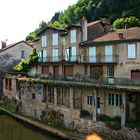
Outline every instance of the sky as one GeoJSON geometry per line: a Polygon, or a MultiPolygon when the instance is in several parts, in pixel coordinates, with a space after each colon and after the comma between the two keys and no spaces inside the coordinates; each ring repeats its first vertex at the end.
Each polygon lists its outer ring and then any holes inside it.
{"type": "MultiPolygon", "coordinates": [[[[3,41],[7,39],[7,44],[11,44],[25,39],[28,34],[38,28],[41,21],[45,21],[46,23],[51,20],[52,16],[57,12],[61,11],[66,10],[69,5],[75,4],[78,0],[0,0],[0,41],[2,40],[4,40],[3,41]]],[[[0,42],[0,46],[1,46],[1,42],[0,42]]]]}

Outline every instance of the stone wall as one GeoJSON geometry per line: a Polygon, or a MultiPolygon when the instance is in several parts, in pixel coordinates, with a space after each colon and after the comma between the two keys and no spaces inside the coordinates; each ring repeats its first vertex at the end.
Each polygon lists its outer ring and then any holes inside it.
{"type": "Polygon", "coordinates": [[[43,100],[43,85],[41,84],[36,83],[20,82],[19,95],[19,97],[22,103],[21,111],[22,113],[33,117],[40,118],[40,117],[42,110],[44,110],[46,106],[46,104],[42,102],[43,100]]]}
{"type": "Polygon", "coordinates": [[[96,121],[80,118],[80,112],[79,110],[75,110],[70,108],[68,108],[61,106],[55,106],[48,104],[50,105],[47,105],[48,108],[53,110],[58,111],[63,114],[63,118],[64,124],[66,127],[78,130],[80,132],[87,134],[96,132],[97,133],[111,140],[114,139],[122,140],[120,139],[136,140],[140,139],[140,133],[139,133],[134,129],[123,128],[119,130],[113,130],[106,126],[106,124],[104,122],[96,121]]]}

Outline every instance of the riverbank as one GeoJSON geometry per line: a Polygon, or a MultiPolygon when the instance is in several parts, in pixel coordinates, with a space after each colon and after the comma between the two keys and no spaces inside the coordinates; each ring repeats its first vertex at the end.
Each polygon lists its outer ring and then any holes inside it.
{"type": "Polygon", "coordinates": [[[70,136],[67,134],[63,132],[58,130],[58,129],[53,128],[49,126],[47,126],[43,124],[40,123],[40,122],[32,120],[28,118],[26,118],[17,114],[13,113],[2,107],[0,107],[0,110],[4,111],[6,113],[12,117],[18,120],[22,121],[31,125],[42,130],[53,134],[63,139],[68,140],[82,140],[80,139],[85,137],[80,136],[82,137],[76,137],[70,136]]]}

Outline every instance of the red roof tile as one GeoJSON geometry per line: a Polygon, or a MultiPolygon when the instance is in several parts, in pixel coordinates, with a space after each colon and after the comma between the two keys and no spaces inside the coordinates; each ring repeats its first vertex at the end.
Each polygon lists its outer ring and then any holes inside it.
{"type": "Polygon", "coordinates": [[[121,29],[107,33],[108,34],[103,34],[97,37],[93,40],[91,41],[87,41],[90,42],[104,42],[109,41],[124,40],[139,39],[140,39],[140,27],[132,27],[134,28],[122,29],[121,29]]]}

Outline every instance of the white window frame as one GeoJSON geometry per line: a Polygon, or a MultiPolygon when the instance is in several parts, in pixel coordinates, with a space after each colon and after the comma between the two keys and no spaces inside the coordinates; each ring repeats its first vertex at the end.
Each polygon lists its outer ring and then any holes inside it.
{"type": "Polygon", "coordinates": [[[41,42],[42,40],[42,45],[41,45],[43,48],[47,46],[47,36],[45,34],[43,37],[42,35],[42,39],[41,42]]]}
{"type": "Polygon", "coordinates": [[[109,46],[105,46],[105,62],[112,62],[113,60],[113,46],[111,45],[107,45],[109,46]]]}
{"type": "Polygon", "coordinates": [[[76,33],[77,35],[76,30],[71,30],[70,33],[70,40],[71,44],[76,43],[77,38],[75,37],[77,37],[76,33]]]}
{"type": "Polygon", "coordinates": [[[53,51],[53,56],[52,54],[53,58],[53,62],[57,62],[58,60],[58,48],[54,48],[53,51]]]}
{"type": "Polygon", "coordinates": [[[96,47],[95,46],[93,47],[89,47],[89,62],[91,63],[92,62],[96,62],[96,47]]]}
{"type": "Polygon", "coordinates": [[[47,50],[43,50],[42,55],[43,53],[43,62],[46,62],[47,60],[47,50]]]}
{"type": "Polygon", "coordinates": [[[76,47],[71,47],[71,59],[72,63],[74,61],[76,61],[76,47]]]}
{"type": "Polygon", "coordinates": [[[117,93],[118,94],[114,93],[116,94],[110,93],[108,95],[108,105],[114,106],[118,106],[118,107],[122,106],[122,95],[117,93]]]}
{"type": "Polygon", "coordinates": [[[91,96],[87,96],[87,105],[92,105],[93,97],[91,96]]]}
{"type": "Polygon", "coordinates": [[[70,48],[65,48],[65,60],[68,61],[69,61],[70,55],[70,48]]]}
{"type": "Polygon", "coordinates": [[[128,49],[127,47],[128,54],[127,52],[128,55],[128,57],[127,55],[128,59],[136,59],[136,44],[128,44],[128,49]]]}
{"type": "Polygon", "coordinates": [[[41,49],[40,51],[38,51],[39,62],[40,61],[42,61],[43,55],[43,53],[41,49]]]}
{"type": "Polygon", "coordinates": [[[57,46],[58,44],[58,33],[54,33],[53,35],[52,33],[52,44],[53,46],[57,46]]]}

